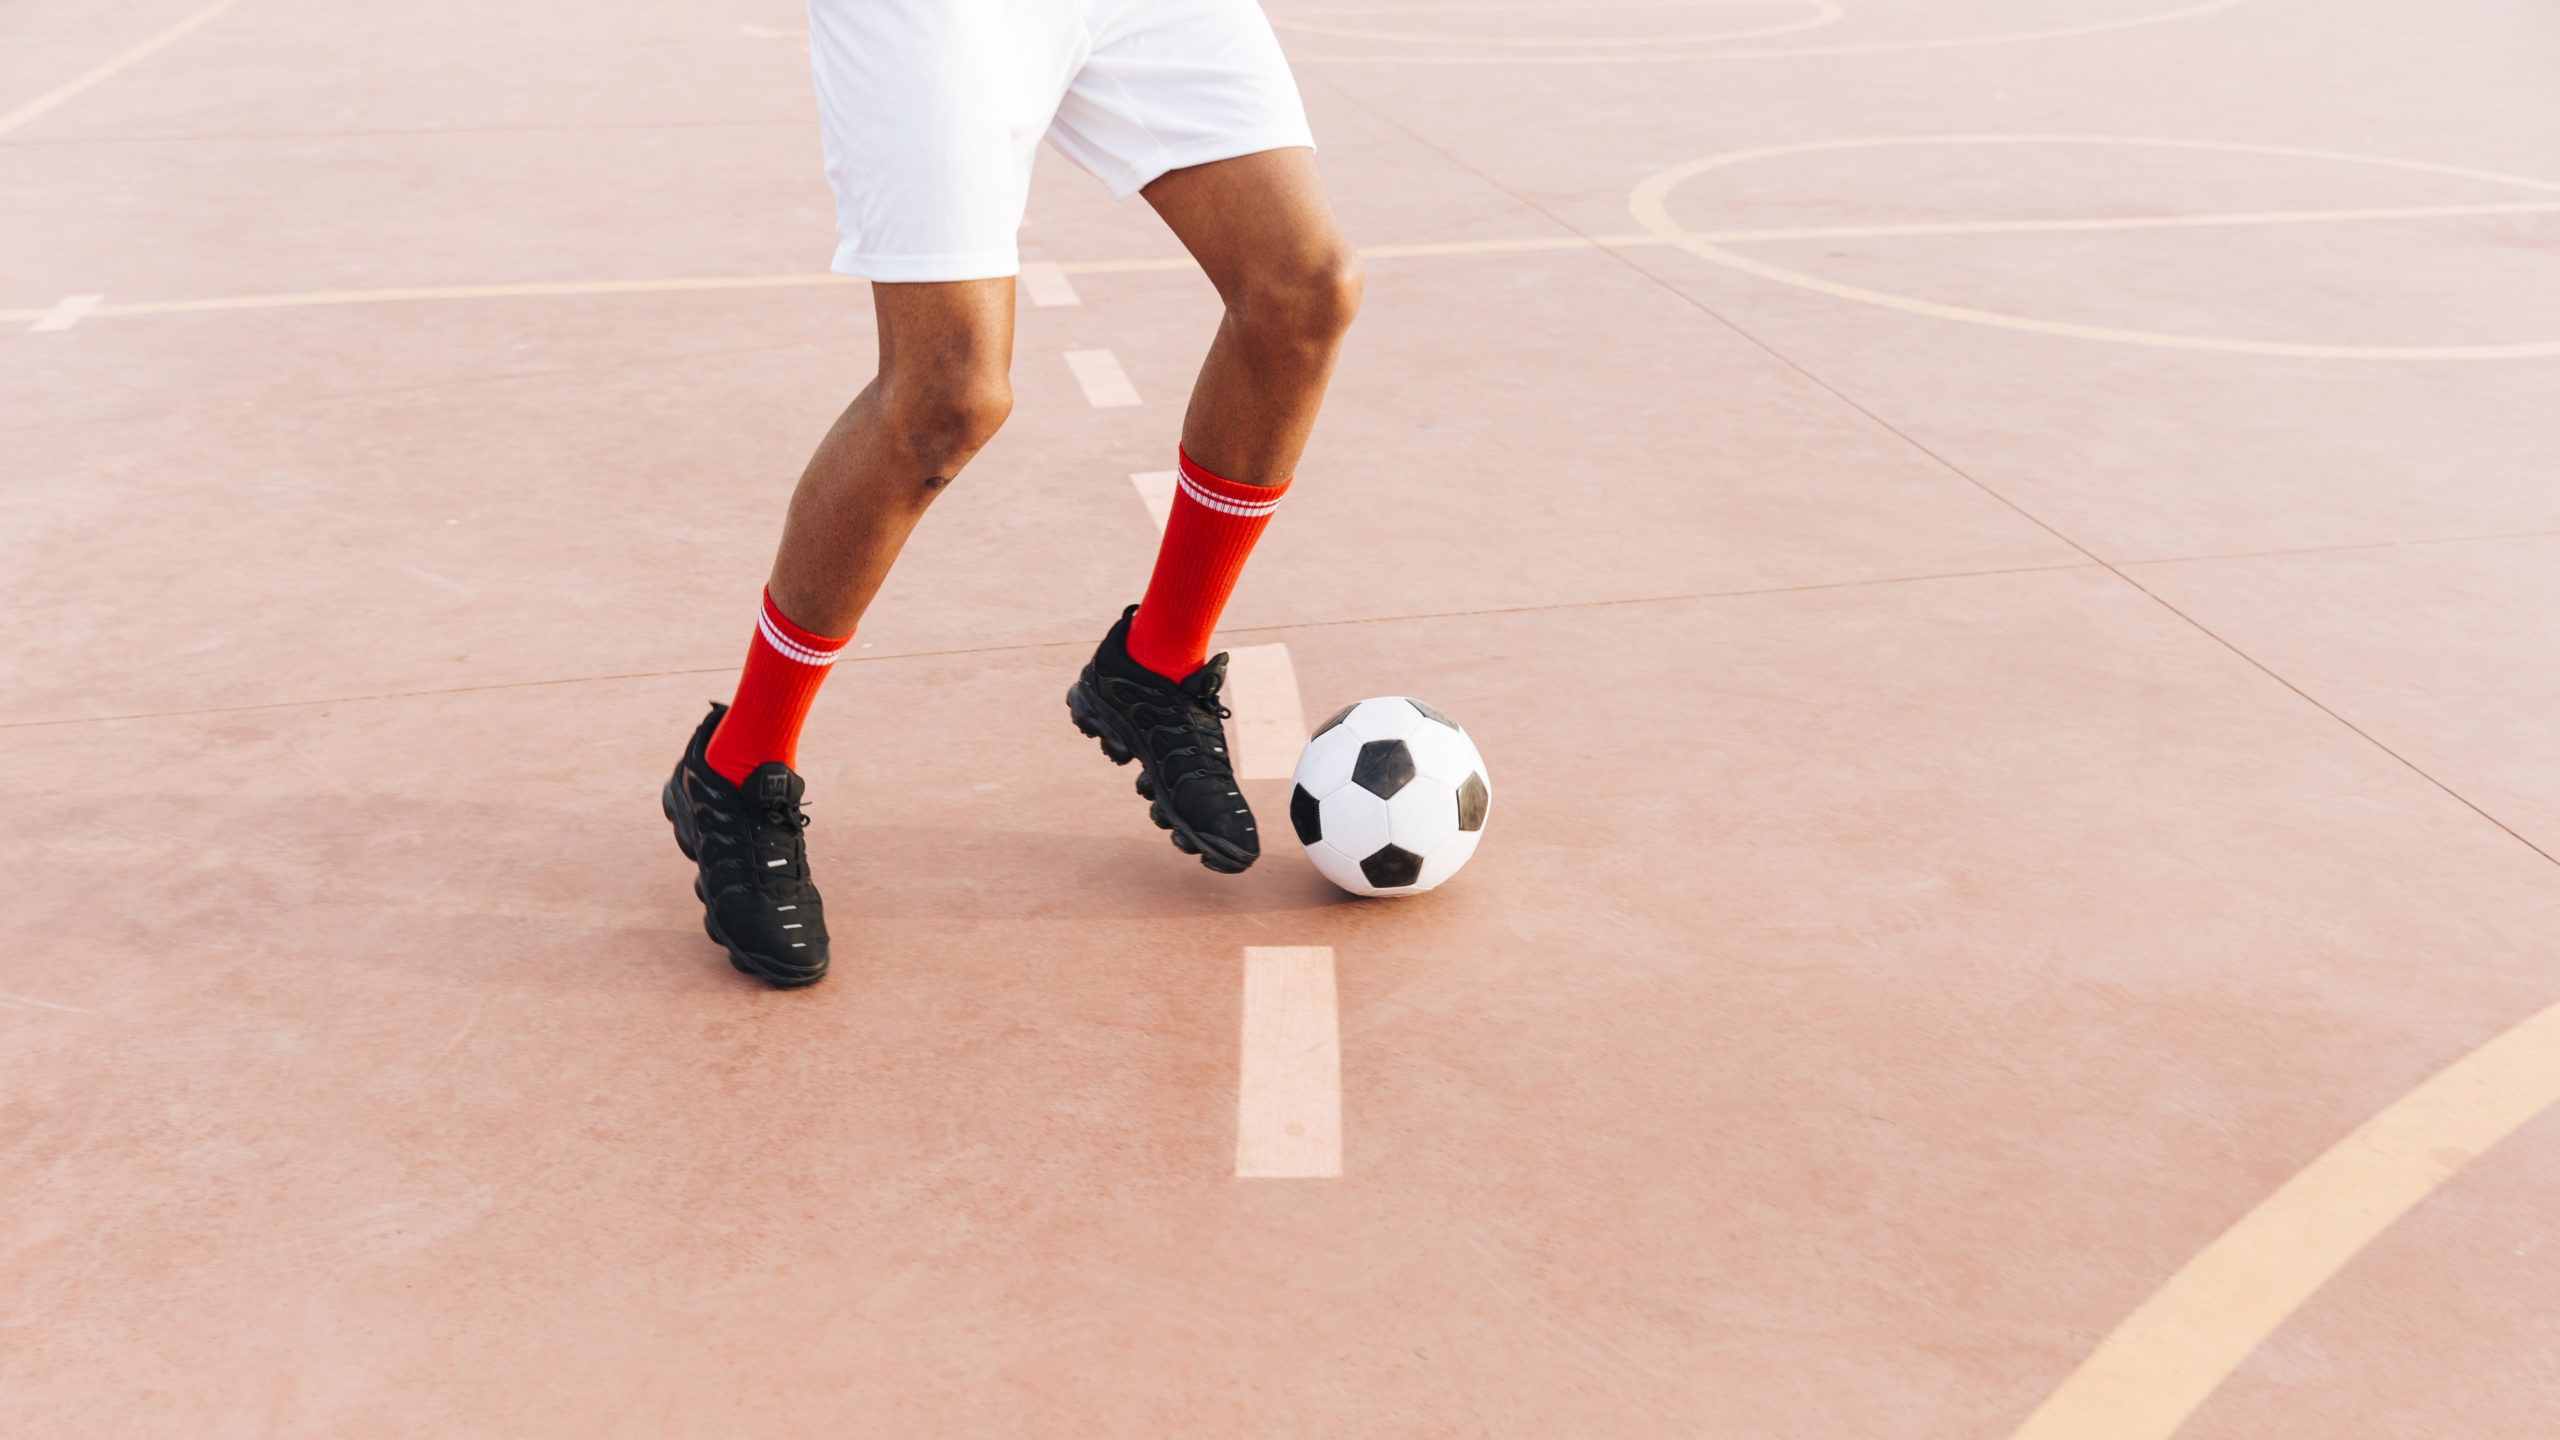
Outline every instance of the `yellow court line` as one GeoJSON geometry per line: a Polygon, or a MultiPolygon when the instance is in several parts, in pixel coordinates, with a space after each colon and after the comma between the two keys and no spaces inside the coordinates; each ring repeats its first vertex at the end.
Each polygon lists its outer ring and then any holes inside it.
{"type": "MultiPolygon", "coordinates": [[[[1368,246],[1358,251],[1364,259],[1382,260],[1661,246],[1808,240],[2192,228],[2546,213],[2560,210],[2560,200],[2465,205],[2005,221],[1971,221],[1665,232],[1596,236],[1564,236],[1368,246]]],[[[822,272],[769,275],[690,277],[602,281],[525,282],[267,293],[217,298],[100,304],[84,311],[82,319],[293,308],[412,301],[689,292],[859,284],[850,277],[822,272]]],[[[1059,262],[1058,271],[1068,276],[1196,270],[1189,256],[1134,259],[1059,262]]],[[[43,318],[46,309],[0,310],[0,323],[43,318]]]]}
{"type": "MultiPolygon", "coordinates": [[[[1685,232],[1689,237],[1713,243],[1840,238],[1881,238],[1918,236],[2059,233],[2249,226],[2545,213],[2560,211],[2560,200],[2407,207],[2212,213],[2191,215],[2001,221],[1959,221],[1750,230],[1685,232]]],[[[1654,236],[1658,243],[1678,243],[1667,236],[1654,236]]],[[[1624,237],[1606,243],[1625,244],[1634,237],[1624,237]]]]}
{"type": "Polygon", "coordinates": [[[1562,47],[1630,47],[1711,44],[1801,32],[1826,26],[1841,20],[1843,12],[1835,0],[1764,0],[1765,5],[1783,4],[1811,9],[1809,17],[1735,30],[1674,35],[1602,38],[1487,36],[1449,36],[1424,33],[1383,31],[1314,24],[1293,16],[1270,15],[1271,23],[1277,28],[1341,38],[1369,39],[1394,43],[1495,46],[1518,49],[1562,47]]]}
{"type": "Polygon", "coordinates": [[[70,81],[0,116],[0,134],[8,133],[113,76],[204,25],[238,4],[241,0],[219,0],[70,81]]]}
{"type": "Polygon", "coordinates": [[[2258,1344],[2378,1235],[2476,1157],[2560,1101],[2560,1005],[2551,1006],[2474,1050],[2357,1128],[2212,1242],[2124,1321],[2021,1427],[2012,1440],[2167,1440],[2258,1344]]]}
{"type": "MultiPolygon", "coordinates": [[[[1974,47],[2075,37],[2191,18],[2238,5],[2243,0],[2204,0],[2200,3],[2165,11],[2113,20],[2035,30],[1930,40],[1855,42],[1830,45],[1739,49],[1673,50],[1642,54],[1564,54],[1531,56],[1290,54],[1291,63],[1396,64],[1433,65],[1631,63],[1797,57],[1885,53],[1974,47]]],[[[1275,23],[1286,12],[1273,12],[1275,23]]]]}
{"type": "Polygon", "coordinates": [[[191,300],[102,304],[87,311],[88,316],[130,316],[427,300],[677,292],[788,287],[853,283],[847,277],[823,273],[578,282],[532,282],[283,293],[191,300]]]}

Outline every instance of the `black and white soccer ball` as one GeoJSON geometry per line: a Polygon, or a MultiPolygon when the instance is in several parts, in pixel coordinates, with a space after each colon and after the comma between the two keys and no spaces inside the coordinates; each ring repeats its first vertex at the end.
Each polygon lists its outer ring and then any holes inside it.
{"type": "Polygon", "coordinates": [[[1346,890],[1365,896],[1396,896],[1426,892],[1449,879],[1469,860],[1476,848],[1490,808],[1491,790],[1483,761],[1470,737],[1447,714],[1405,696],[1364,699],[1332,715],[1312,735],[1294,770],[1290,812],[1293,829],[1319,872],[1346,890]]]}

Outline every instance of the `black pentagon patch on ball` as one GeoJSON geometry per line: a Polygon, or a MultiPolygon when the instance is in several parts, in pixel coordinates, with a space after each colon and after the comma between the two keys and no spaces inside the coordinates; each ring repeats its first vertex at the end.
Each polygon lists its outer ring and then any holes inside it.
{"type": "Polygon", "coordinates": [[[1480,774],[1471,773],[1457,791],[1458,827],[1461,832],[1479,831],[1484,823],[1489,803],[1489,791],[1480,774]]]}
{"type": "Polygon", "coordinates": [[[1322,839],[1320,803],[1302,786],[1294,786],[1290,802],[1290,818],[1297,837],[1302,845],[1314,845],[1322,839]]]}
{"type": "Polygon", "coordinates": [[[1360,868],[1371,886],[1381,889],[1398,888],[1415,884],[1423,862],[1422,857],[1390,843],[1360,862],[1360,868]]]}
{"type": "Polygon", "coordinates": [[[1310,735],[1311,740],[1342,724],[1359,702],[1340,708],[1319,725],[1310,735]]]}
{"type": "Polygon", "coordinates": [[[1434,707],[1419,700],[1406,697],[1407,703],[1424,716],[1448,727],[1463,732],[1463,727],[1443,712],[1434,707]]]}
{"type": "Polygon", "coordinates": [[[1417,771],[1410,751],[1402,739],[1364,742],[1356,758],[1352,774],[1355,783],[1382,799],[1390,799],[1415,777],[1417,771]]]}

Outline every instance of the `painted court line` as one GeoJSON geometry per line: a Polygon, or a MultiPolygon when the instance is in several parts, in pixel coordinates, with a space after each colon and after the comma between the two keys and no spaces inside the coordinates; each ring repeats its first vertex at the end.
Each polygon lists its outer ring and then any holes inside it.
{"type": "Polygon", "coordinates": [[[1021,263],[1018,277],[1021,288],[1035,307],[1075,306],[1081,304],[1080,296],[1058,263],[1050,261],[1032,261],[1021,263]]]}
{"type": "Polygon", "coordinates": [[[1160,533],[1167,524],[1177,481],[1176,470],[1132,473],[1129,478],[1157,529],[1160,533]]]}
{"type": "Polygon", "coordinates": [[[1250,1178],[1335,1178],[1341,1175],[1341,1120],[1338,1024],[1333,950],[1329,947],[1246,947],[1235,1175],[1250,1178]]]}
{"type": "MultiPolygon", "coordinates": [[[[130,302],[98,306],[93,314],[103,318],[420,301],[661,293],[862,284],[858,279],[826,273],[698,277],[612,281],[530,282],[274,293],[189,300],[130,302]]],[[[0,311],[0,319],[36,318],[42,311],[0,311]]]]}
{"type": "MultiPolygon", "coordinates": [[[[2051,28],[1936,39],[1860,42],[1750,49],[1682,49],[1676,42],[1639,53],[1600,55],[1561,53],[1503,56],[1291,54],[1292,63],[1403,64],[1436,65],[1466,64],[1635,63],[1666,61],[1744,59],[1920,51],[2018,43],[2081,36],[2201,16],[2237,5],[2243,0],[2206,0],[2199,4],[2147,14],[2051,28]]],[[[1288,10],[1272,11],[1273,24],[1285,29],[1288,10]]]]}
{"type": "Polygon", "coordinates": [[[1237,777],[1246,779],[1285,779],[1291,776],[1308,734],[1291,656],[1284,643],[1231,647],[1224,699],[1233,714],[1228,733],[1237,777]]]}
{"type": "MultiPolygon", "coordinates": [[[[1359,249],[1364,260],[1386,260],[1803,240],[1944,236],[2305,224],[2533,214],[2560,210],[2560,201],[2521,201],[2455,205],[2005,221],[1998,220],[1686,231],[1670,225],[1651,233],[1591,236],[1563,235],[1470,241],[1373,245],[1359,249]]],[[[418,301],[664,293],[850,285],[864,282],[831,273],[661,278],[618,281],[527,282],[271,293],[212,298],[99,304],[89,314],[106,318],[418,301]]],[[[1136,259],[1050,262],[1063,284],[1075,276],[1197,270],[1189,257],[1153,257],[1136,259]]],[[[0,321],[37,320],[50,312],[31,309],[0,310],[0,321]]],[[[2484,177],[2525,184],[2519,177],[2484,177]]]]}
{"type": "Polygon", "coordinates": [[[1143,402],[1113,353],[1107,349],[1065,351],[1065,359],[1090,404],[1097,408],[1138,406],[1143,402]]]}
{"type": "MultiPolygon", "coordinates": [[[[2276,159],[2347,164],[2489,182],[2542,193],[2560,192],[2560,182],[2410,159],[2307,148],[2152,136],[1980,132],[1931,135],[1895,135],[1799,142],[1721,153],[1660,170],[1636,186],[1629,199],[1630,211],[1646,228],[1696,257],[1778,284],[1914,315],[2049,336],[2208,352],[2354,360],[2478,360],[2560,355],[2560,340],[2475,344],[2381,346],[2262,340],[2149,331],[2060,321],[1944,303],[1849,284],[1783,267],[1727,249],[1704,232],[1684,230],[1669,213],[1668,198],[1681,184],[1706,173],[1752,162],[1823,152],[1866,149],[2007,146],[2125,148],[2249,155],[2276,159]]],[[[2248,212],[2223,216],[2141,217],[2062,222],[1962,222],[1968,234],[2033,228],[2142,229],[2161,221],[2178,226],[2294,223],[2348,219],[2415,218],[2415,207],[2391,212],[2359,211],[2248,212]]]]}
{"type": "Polygon", "coordinates": [[[241,0],[218,0],[64,84],[33,99],[0,116],[0,134],[6,134],[110,78],[206,24],[238,4],[241,0]]]}
{"type": "Polygon", "coordinates": [[[2560,1100],[2560,1006],[2554,1004],[2463,1057],[2357,1128],[2224,1232],[2129,1316],[2015,1433],[2014,1440],[2167,1440],[2259,1343],[2376,1237],[2464,1166],[2560,1100]]]}
{"type": "Polygon", "coordinates": [[[64,331],[72,328],[83,315],[98,305],[105,298],[99,294],[66,295],[39,318],[29,329],[36,333],[64,331]]]}

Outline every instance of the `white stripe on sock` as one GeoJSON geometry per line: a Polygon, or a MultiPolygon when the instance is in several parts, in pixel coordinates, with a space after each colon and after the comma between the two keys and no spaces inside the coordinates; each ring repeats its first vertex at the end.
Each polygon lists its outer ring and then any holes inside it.
{"type": "Polygon", "coordinates": [[[1231,500],[1210,491],[1196,482],[1186,473],[1178,473],[1178,482],[1184,495],[1204,507],[1227,515],[1251,518],[1266,517],[1274,512],[1281,501],[1278,497],[1265,501],[1242,502],[1231,500]]]}
{"type": "Polygon", "coordinates": [[[821,667],[830,666],[838,656],[844,641],[835,642],[835,648],[823,651],[813,649],[794,640],[780,631],[772,622],[772,617],[760,608],[758,616],[758,629],[764,640],[785,658],[801,664],[821,667]]]}

